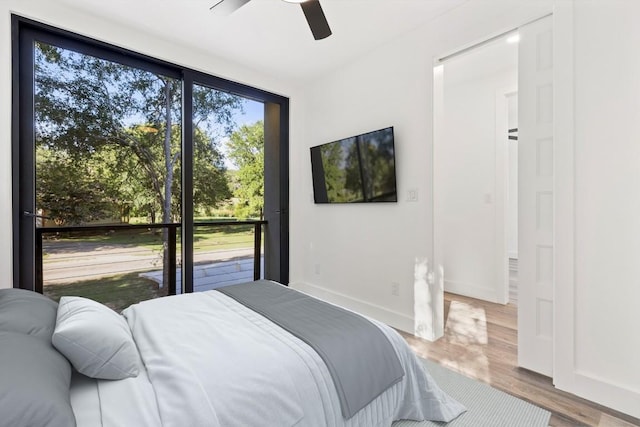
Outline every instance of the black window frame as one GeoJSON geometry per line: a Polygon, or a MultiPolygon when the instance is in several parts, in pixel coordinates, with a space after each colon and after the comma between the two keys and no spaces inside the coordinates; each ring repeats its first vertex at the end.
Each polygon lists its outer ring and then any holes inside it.
{"type": "MultiPolygon", "coordinates": [[[[193,267],[193,208],[192,91],[194,83],[265,103],[265,135],[276,136],[269,141],[265,136],[265,219],[267,223],[265,234],[268,258],[265,262],[265,277],[288,285],[289,277],[289,222],[288,217],[289,197],[289,98],[159,59],[89,37],[81,35],[17,15],[12,15],[12,177],[13,287],[34,290],[35,271],[21,262],[24,251],[33,250],[33,244],[22,245],[22,240],[34,240],[20,223],[29,220],[23,213],[35,204],[34,174],[23,170],[22,164],[34,164],[34,130],[33,75],[34,71],[33,42],[39,41],[159,74],[180,79],[183,85],[182,138],[182,210],[182,229],[183,265],[193,267]]],[[[183,292],[193,292],[193,281],[192,268],[182,268],[183,292]]]]}

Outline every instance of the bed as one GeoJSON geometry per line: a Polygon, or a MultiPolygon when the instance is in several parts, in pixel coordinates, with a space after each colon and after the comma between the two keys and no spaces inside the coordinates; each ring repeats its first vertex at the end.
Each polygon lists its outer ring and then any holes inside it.
{"type": "Polygon", "coordinates": [[[59,304],[39,294],[17,289],[0,289],[0,419],[12,426],[127,426],[150,427],[192,426],[329,427],[388,427],[400,419],[451,421],[466,409],[439,389],[401,336],[386,325],[321,301],[273,282],[259,281],[211,291],[160,298],[132,305],[119,314],[96,302],[80,297],[63,297],[59,304]],[[336,338],[353,330],[346,320],[355,315],[355,324],[374,329],[336,338]],[[281,319],[267,311],[280,304],[295,316],[281,319]],[[380,347],[365,347],[377,340],[383,347],[389,344],[390,354],[380,347]],[[305,328],[320,336],[319,341],[304,334],[305,328]],[[396,362],[401,374],[390,374],[396,362]],[[362,346],[366,348],[364,354],[355,351],[362,346]],[[383,338],[370,338],[368,334],[379,335],[383,338]],[[321,323],[316,315],[326,316],[321,323]]]}

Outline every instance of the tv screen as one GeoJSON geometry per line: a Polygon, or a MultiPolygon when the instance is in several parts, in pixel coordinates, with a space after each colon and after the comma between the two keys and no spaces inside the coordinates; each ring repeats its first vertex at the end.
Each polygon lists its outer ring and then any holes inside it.
{"type": "Polygon", "coordinates": [[[397,202],[395,165],[394,133],[392,127],[383,129],[347,138],[310,148],[311,156],[314,196],[315,203],[348,203],[371,202],[397,202]]]}

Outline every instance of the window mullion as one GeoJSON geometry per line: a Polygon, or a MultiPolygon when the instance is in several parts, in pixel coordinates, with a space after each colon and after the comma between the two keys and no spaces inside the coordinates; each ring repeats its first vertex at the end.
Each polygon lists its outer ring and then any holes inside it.
{"type": "Polygon", "coordinates": [[[183,88],[182,93],[182,169],[182,280],[182,288],[184,293],[189,293],[193,292],[193,218],[194,213],[193,204],[193,87],[194,83],[192,74],[185,70],[182,77],[183,88]]]}

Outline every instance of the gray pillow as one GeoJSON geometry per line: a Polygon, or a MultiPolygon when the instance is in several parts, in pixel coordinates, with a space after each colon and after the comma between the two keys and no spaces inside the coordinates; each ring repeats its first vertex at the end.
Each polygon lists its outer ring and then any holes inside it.
{"type": "Polygon", "coordinates": [[[117,380],[137,376],[139,372],[139,356],[128,325],[123,317],[108,307],[92,300],[80,297],[62,297],[59,304],[55,331],[52,338],[52,343],[72,364],[77,371],[89,377],[94,378],[117,380]]]}
{"type": "Polygon", "coordinates": [[[71,368],[67,360],[44,340],[30,335],[0,331],[0,413],[2,417],[0,424],[15,427],[39,426],[46,427],[68,427],[76,425],[75,418],[71,407],[69,395],[71,368]]]}
{"type": "Polygon", "coordinates": [[[43,339],[49,343],[55,326],[56,316],[58,304],[47,297],[35,292],[21,289],[8,288],[10,289],[0,289],[0,331],[7,331],[32,335],[43,339]]]}

